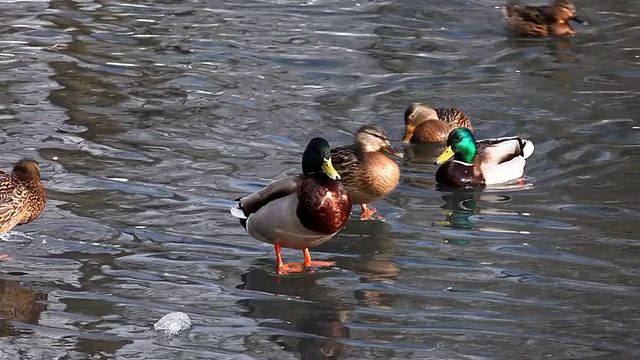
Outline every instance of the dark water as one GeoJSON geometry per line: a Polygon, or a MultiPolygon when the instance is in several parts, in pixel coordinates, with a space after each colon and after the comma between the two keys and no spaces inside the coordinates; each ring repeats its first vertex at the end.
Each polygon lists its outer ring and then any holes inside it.
{"type": "MultiPolygon", "coordinates": [[[[630,359],[640,357],[639,191],[640,173],[640,92],[639,1],[578,1],[579,14],[590,22],[575,39],[521,40],[508,36],[496,1],[191,1],[103,1],[0,2],[0,108],[2,168],[7,170],[22,156],[40,160],[50,199],[42,216],[0,244],[13,259],[0,264],[0,359],[630,359]],[[435,190],[432,147],[406,148],[402,183],[391,196],[375,204],[387,222],[353,220],[335,239],[311,251],[317,259],[334,259],[338,266],[310,274],[276,277],[273,249],[249,237],[227,211],[232,199],[298,169],[301,151],[311,137],[321,135],[335,145],[349,143],[359,125],[372,122],[384,126],[400,148],[403,110],[413,101],[461,108],[472,118],[479,138],[521,134],[533,140],[537,147],[526,168],[526,187],[502,186],[472,193],[452,193],[435,190]],[[152,324],[171,310],[189,313],[195,326],[187,335],[169,340],[152,332],[152,324]]],[[[286,260],[301,260],[302,253],[286,250],[286,260]]]]}

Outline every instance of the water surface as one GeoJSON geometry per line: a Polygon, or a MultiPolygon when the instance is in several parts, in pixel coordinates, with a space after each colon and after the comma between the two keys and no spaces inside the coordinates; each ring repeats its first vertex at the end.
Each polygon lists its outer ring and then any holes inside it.
{"type": "MultiPolygon", "coordinates": [[[[638,2],[580,1],[579,14],[590,22],[574,39],[523,40],[511,37],[504,27],[497,1],[288,1],[20,1],[0,3],[0,105],[2,170],[24,156],[39,160],[50,199],[42,216],[0,244],[12,260],[0,263],[0,357],[11,359],[542,359],[630,359],[640,357],[638,335],[640,290],[638,226],[640,192],[639,91],[638,2]],[[299,169],[300,155],[309,138],[322,135],[334,145],[348,144],[362,123],[381,124],[401,149],[404,108],[418,100],[436,107],[459,107],[473,119],[478,138],[520,134],[534,141],[537,149],[528,163],[524,187],[506,185],[480,191],[452,192],[435,189],[432,147],[405,147],[402,182],[392,195],[374,204],[387,221],[360,222],[357,208],[344,231],[312,252],[316,258],[336,260],[336,267],[288,277],[275,276],[273,249],[249,237],[227,211],[233,199],[299,169]],[[171,310],[189,313],[195,327],[182,337],[166,338],[152,332],[153,323],[171,310]]],[[[286,260],[301,260],[301,252],[286,250],[286,260]]]]}

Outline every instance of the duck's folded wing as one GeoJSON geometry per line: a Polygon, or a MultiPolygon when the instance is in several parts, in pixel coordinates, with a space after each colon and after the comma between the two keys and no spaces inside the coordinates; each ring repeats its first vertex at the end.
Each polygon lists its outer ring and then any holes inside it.
{"type": "Polygon", "coordinates": [[[20,203],[28,197],[27,190],[20,182],[8,174],[0,171],[0,222],[5,221],[13,216],[20,203]]]}
{"type": "Polygon", "coordinates": [[[533,143],[529,140],[517,137],[504,137],[506,138],[488,139],[481,140],[476,143],[477,152],[480,157],[483,164],[500,164],[511,160],[517,157],[528,158],[533,152],[533,143]]]}
{"type": "Polygon", "coordinates": [[[435,110],[437,115],[440,120],[445,122],[453,127],[466,127],[472,130],[469,120],[466,115],[459,110],[454,108],[437,108],[433,110],[435,110]]]}
{"type": "Polygon", "coordinates": [[[290,176],[274,181],[262,189],[256,192],[241,198],[236,206],[231,209],[231,214],[236,217],[243,219],[256,212],[261,208],[270,202],[277,199],[288,195],[294,193],[297,189],[302,178],[298,175],[290,176]]]}
{"type": "Polygon", "coordinates": [[[350,145],[333,148],[331,150],[331,158],[332,164],[338,173],[343,177],[345,176],[342,174],[348,172],[355,167],[359,166],[359,161],[356,155],[354,145],[350,145]]]}
{"type": "MultiPolygon", "coordinates": [[[[13,204],[5,203],[4,204],[0,204],[0,222],[7,222],[15,216],[17,215],[19,216],[17,212],[16,213],[16,208],[13,204]]],[[[21,223],[22,219],[20,219],[17,223],[21,223]]]]}
{"type": "Polygon", "coordinates": [[[517,156],[508,161],[497,164],[491,163],[481,164],[480,167],[484,177],[486,185],[498,184],[505,183],[523,176],[526,161],[523,157],[517,156]]]}
{"type": "Polygon", "coordinates": [[[549,6],[524,6],[520,5],[515,7],[511,14],[519,16],[522,21],[531,23],[536,24],[547,24],[550,11],[549,6]]]}

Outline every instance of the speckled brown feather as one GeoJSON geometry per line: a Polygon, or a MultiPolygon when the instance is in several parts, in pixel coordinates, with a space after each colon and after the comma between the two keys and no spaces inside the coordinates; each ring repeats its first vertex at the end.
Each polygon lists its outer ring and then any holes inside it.
{"type": "Polygon", "coordinates": [[[0,171],[0,233],[4,233],[10,230],[17,225],[29,223],[37,218],[41,213],[46,203],[46,195],[44,187],[41,182],[38,163],[33,160],[22,159],[14,167],[13,172],[9,174],[0,171]]]}
{"type": "Polygon", "coordinates": [[[511,30],[523,36],[530,37],[563,36],[571,36],[575,35],[575,31],[568,21],[572,16],[575,16],[575,9],[572,2],[568,0],[555,0],[551,6],[538,6],[524,5],[509,3],[503,8],[503,14],[508,21],[508,25],[511,30]]]}
{"type": "Polygon", "coordinates": [[[438,120],[427,120],[416,128],[410,140],[411,143],[442,143],[447,141],[448,134],[453,128],[448,124],[442,121],[438,120]]]}
{"type": "Polygon", "coordinates": [[[457,109],[453,108],[437,108],[433,110],[435,110],[440,120],[448,124],[453,128],[462,127],[468,128],[468,129],[473,131],[473,128],[468,117],[464,113],[457,109]]]}
{"type": "Polygon", "coordinates": [[[411,143],[423,143],[446,142],[449,132],[458,127],[464,127],[473,130],[470,120],[462,111],[454,108],[431,108],[425,104],[415,103],[408,107],[405,113],[405,123],[408,127],[413,127],[413,131],[410,140],[411,143]]]}
{"type": "Polygon", "coordinates": [[[436,182],[456,187],[485,187],[485,181],[481,171],[480,170],[480,162],[476,160],[472,166],[456,161],[448,161],[440,166],[436,172],[436,182]]]}
{"type": "Polygon", "coordinates": [[[306,228],[320,233],[329,235],[338,231],[346,224],[351,212],[352,203],[349,194],[343,185],[338,181],[333,180],[322,174],[312,174],[303,179],[300,183],[297,191],[298,197],[298,206],[296,213],[302,225],[306,228]]]}
{"type": "Polygon", "coordinates": [[[361,151],[353,145],[334,148],[331,151],[332,163],[336,170],[341,175],[341,181],[345,186],[349,192],[351,199],[354,204],[367,204],[377,200],[394,190],[399,182],[400,176],[400,170],[398,164],[380,151],[372,152],[367,152],[361,151]]]}

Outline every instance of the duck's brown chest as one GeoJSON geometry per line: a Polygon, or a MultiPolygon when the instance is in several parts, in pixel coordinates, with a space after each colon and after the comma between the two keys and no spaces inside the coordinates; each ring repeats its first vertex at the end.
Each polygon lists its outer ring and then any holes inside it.
{"type": "Polygon", "coordinates": [[[345,181],[353,202],[357,204],[370,203],[384,196],[396,188],[400,178],[400,169],[396,162],[380,152],[366,154],[362,159],[363,165],[358,172],[353,179],[349,179],[345,181]]]}
{"type": "Polygon", "coordinates": [[[452,128],[447,124],[440,120],[427,120],[419,126],[415,130],[411,139],[412,144],[413,143],[440,142],[446,142],[448,135],[452,128]]]}
{"type": "Polygon", "coordinates": [[[559,23],[553,25],[549,27],[549,33],[555,36],[561,36],[570,37],[575,35],[575,31],[572,27],[572,26],[565,22],[557,22],[559,23]]]}
{"type": "Polygon", "coordinates": [[[340,230],[346,224],[351,212],[352,203],[348,192],[341,183],[327,178],[323,179],[319,179],[312,177],[302,181],[297,192],[298,196],[298,207],[296,212],[300,221],[305,228],[324,234],[332,234],[340,230]]]}
{"type": "Polygon", "coordinates": [[[485,180],[480,170],[475,166],[470,166],[462,164],[456,161],[448,161],[439,167],[436,173],[436,181],[439,183],[455,187],[485,187],[485,180]]]}

